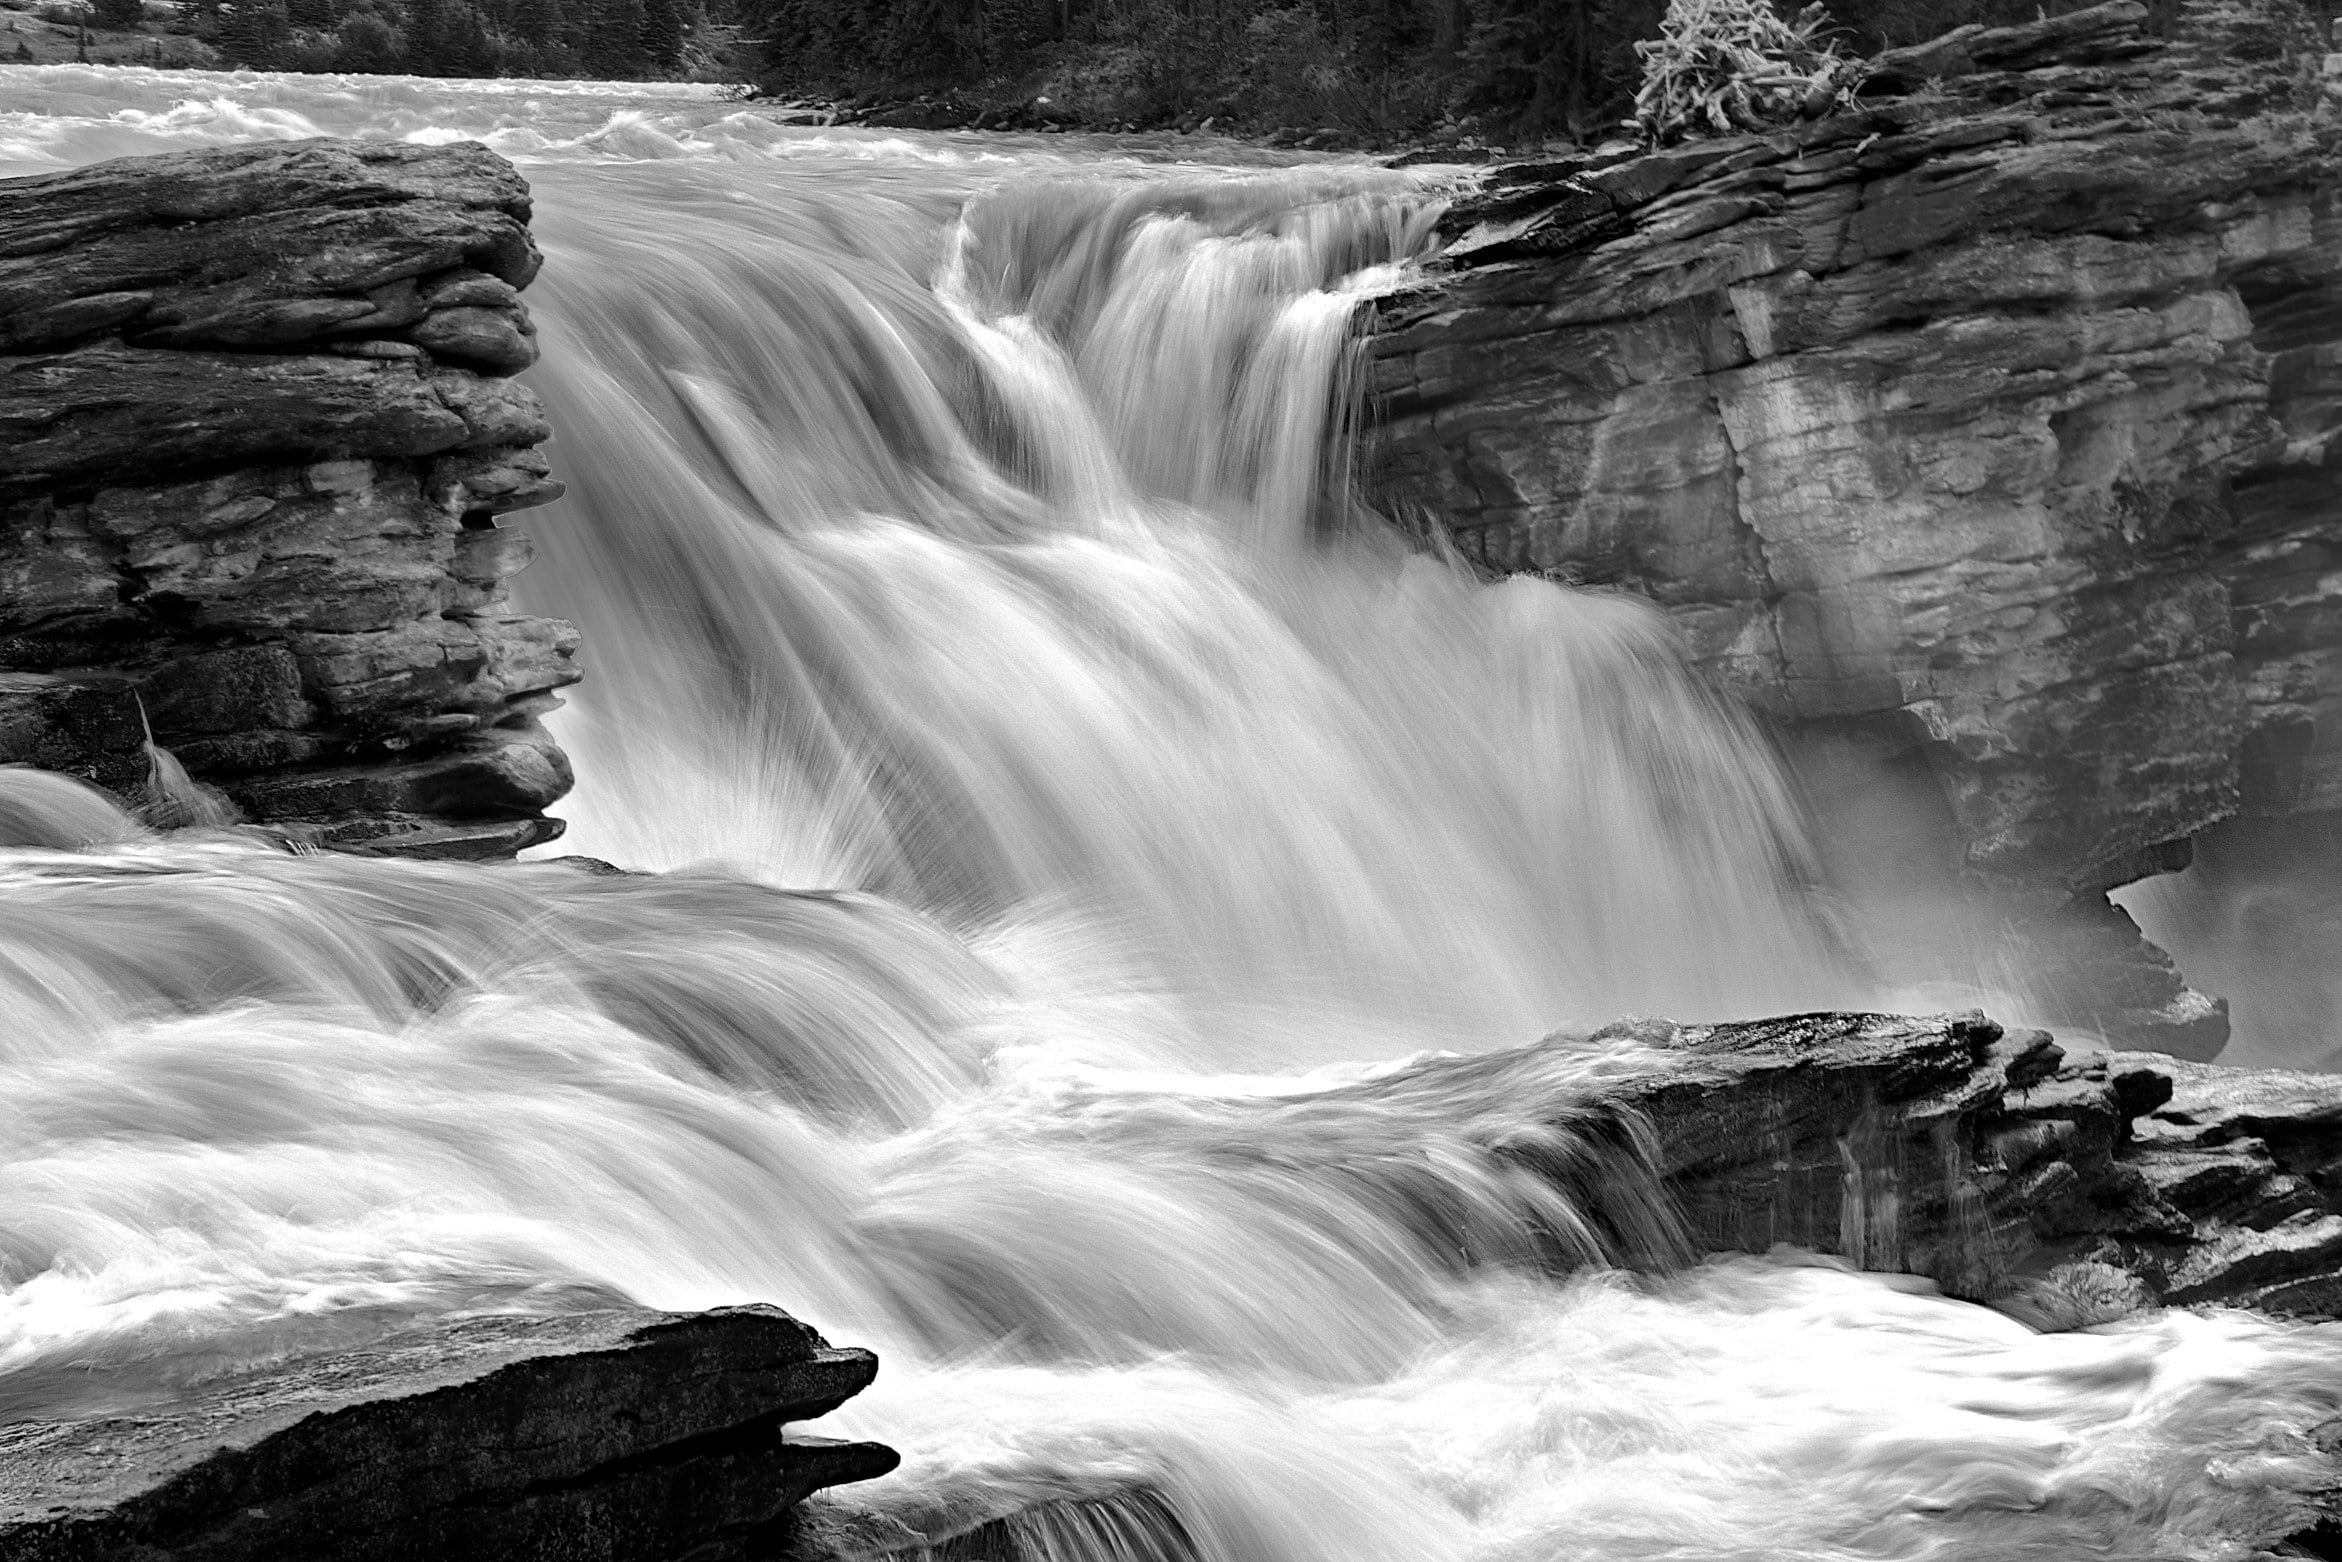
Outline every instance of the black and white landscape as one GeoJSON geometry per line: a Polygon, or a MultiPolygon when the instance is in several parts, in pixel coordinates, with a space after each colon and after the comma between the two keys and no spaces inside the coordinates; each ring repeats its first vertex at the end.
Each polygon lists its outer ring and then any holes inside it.
{"type": "Polygon", "coordinates": [[[1651,76],[1636,129],[1481,144],[1448,129],[1377,157],[1163,128],[1094,134],[1021,110],[993,131],[888,128],[831,102],[741,101],[710,86],[0,65],[0,1067],[0,1559],[487,1558],[1325,1562],[2306,1557],[2342,1544],[2342,451],[2342,122],[2317,24],[2282,0],[2119,1],[1881,51],[1828,46],[1789,76],[1651,76]]]}

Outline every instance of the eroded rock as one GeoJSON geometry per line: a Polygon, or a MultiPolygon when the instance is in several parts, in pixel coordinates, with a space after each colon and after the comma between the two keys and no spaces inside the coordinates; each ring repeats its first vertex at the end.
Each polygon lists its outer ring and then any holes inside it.
{"type": "Polygon", "coordinates": [[[2342,1317],[2342,1078],[2272,1071],[2222,1069],[2158,1054],[2117,1052],[2070,1062],[2047,1032],[2006,1031],[1980,1016],[1912,1017],[1830,1014],[1708,1027],[1640,1026],[1631,1033],[1683,1060],[1663,1078],[1622,1080],[1615,1098],[1647,1116],[1660,1132],[1662,1177],[1686,1212],[1696,1249],[1762,1251],[1777,1241],[1841,1256],[1863,1268],[1927,1274],[1953,1293],[1987,1301],[2021,1291],[2028,1279],[2076,1263],[2101,1265],[2136,1282],[2140,1300],[2173,1305],[2218,1301],[2316,1317],[2342,1317]]]}
{"type": "Polygon", "coordinates": [[[537,270],[525,182],[485,148],[307,141],[126,160],[0,184],[0,670],[53,680],[9,698],[0,757],[63,768],[118,789],[137,769],[137,724],[91,721],[89,689],[116,688],[190,768],[258,819],[302,824],[312,840],[480,854],[559,833],[541,811],[569,787],[568,764],[535,721],[576,674],[569,626],[510,614],[504,582],[530,559],[529,543],[496,519],[561,495],[538,444],[550,432],[534,393],[504,378],[535,360],[535,334],[518,294],[537,270]]]}

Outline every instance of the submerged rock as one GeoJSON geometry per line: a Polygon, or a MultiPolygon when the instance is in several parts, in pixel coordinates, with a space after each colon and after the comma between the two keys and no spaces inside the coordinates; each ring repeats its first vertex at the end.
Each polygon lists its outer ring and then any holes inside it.
{"type": "MultiPolygon", "coordinates": [[[[1857,112],[1770,134],[1499,167],[1479,177],[1444,219],[1448,248],[1432,276],[1381,304],[1373,342],[1380,498],[1398,513],[1436,515],[1470,561],[1492,571],[1540,571],[1638,592],[1665,606],[1697,661],[1799,738],[1922,769],[1934,782],[1951,872],[2010,900],[2011,946],[2069,943],[2054,902],[2070,898],[2090,919],[2104,890],[2184,862],[2185,840],[2237,810],[2331,809],[2342,805],[2342,642],[2333,632],[2334,554],[2342,546],[2334,359],[2342,341],[2342,119],[2323,101],[2318,45],[2291,0],[2185,4],[2170,38],[2148,31],[2146,6],[2120,1],[2014,28],[1969,29],[1898,53],[1857,112]]],[[[2204,1056],[2218,1045],[2222,1024],[2129,932],[2110,942],[2093,924],[2069,948],[2052,948],[2049,998],[2060,1021],[2204,1056]]]]}
{"type": "Polygon", "coordinates": [[[880,1445],[783,1436],[783,1424],[824,1415],[872,1381],[877,1361],[867,1350],[833,1348],[808,1326],[769,1306],[684,1315],[622,1311],[539,1318],[485,1317],[427,1324],[354,1351],[267,1366],[197,1384],[169,1403],[128,1413],[0,1425],[0,1560],[26,1562],[119,1558],[592,1558],[744,1558],[809,1491],[886,1474],[898,1457],[880,1445]]]}
{"type": "Polygon", "coordinates": [[[568,764],[535,721],[577,675],[569,626],[510,614],[505,584],[530,551],[497,517],[561,495],[536,444],[550,432],[534,394],[504,378],[535,361],[535,333],[517,293],[538,271],[526,183],[485,148],[312,140],[128,159],[0,183],[0,677],[41,680],[0,699],[0,758],[67,770],[126,795],[146,763],[119,712],[143,703],[157,741],[254,820],[298,826],[319,842],[449,855],[500,855],[559,833],[541,811],[570,787],[568,764]]]}

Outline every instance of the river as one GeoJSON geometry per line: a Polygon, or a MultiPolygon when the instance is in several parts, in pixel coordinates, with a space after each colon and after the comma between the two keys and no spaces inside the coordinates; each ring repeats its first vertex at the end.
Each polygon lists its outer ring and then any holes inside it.
{"type": "Polygon", "coordinates": [[[2159,1313],[2066,1335],[1799,1254],[1718,1259],[1657,1280],[1607,1268],[1614,1231],[1664,1228],[1664,1202],[1629,1157],[1603,1162],[1598,1210],[1573,1205],[1503,1151],[1534,1135],[1573,1155],[1568,1105],[1633,1044],[1583,1039],[1621,1013],[1711,1018],[1936,997],[1883,984],[1851,919],[1819,888],[1797,790],[1748,723],[1689,676],[1654,610],[1536,579],[1485,584],[1407,547],[1346,496],[1357,302],[1423,257],[1448,174],[1160,137],[930,135],[791,125],[693,88],[178,73],[0,66],[0,171],[299,134],[486,140],[529,173],[548,267],[531,293],[566,500],[532,514],[524,606],[579,622],[588,679],[554,723],[583,777],[561,845],[658,877],[278,855],[231,839],[126,839],[110,852],[0,855],[0,1417],[129,1403],[221,1369],[451,1311],[774,1301],[885,1361],[880,1382],[821,1428],[900,1447],[903,1470],[851,1497],[932,1543],[1010,1511],[1035,1562],[2245,1556],[2237,1537],[2282,1535],[2308,1469],[2291,1437],[2337,1411],[2342,1339],[2237,1312],[2159,1313]],[[1434,1091],[1412,1060],[1521,1045],[1562,1035],[1523,1066],[1434,1091]]]}

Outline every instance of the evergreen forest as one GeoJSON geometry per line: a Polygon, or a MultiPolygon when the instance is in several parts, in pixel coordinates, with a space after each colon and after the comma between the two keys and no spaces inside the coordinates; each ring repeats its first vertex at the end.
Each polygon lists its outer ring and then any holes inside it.
{"type": "MultiPolygon", "coordinates": [[[[1419,137],[1597,141],[1615,132],[1642,74],[1634,44],[1655,34],[1667,0],[184,0],[177,27],[209,40],[227,64],[265,68],[434,75],[738,80],[777,95],[867,104],[929,97],[963,122],[1006,108],[998,122],[1148,127],[1205,123],[1242,133],[1297,127],[1381,143],[1419,137]]],[[[1928,38],[1966,22],[2007,23],[2077,6],[2074,0],[1823,0],[1842,46],[1860,54],[1928,38]]],[[[99,27],[138,27],[144,0],[86,0],[99,27]]]]}

